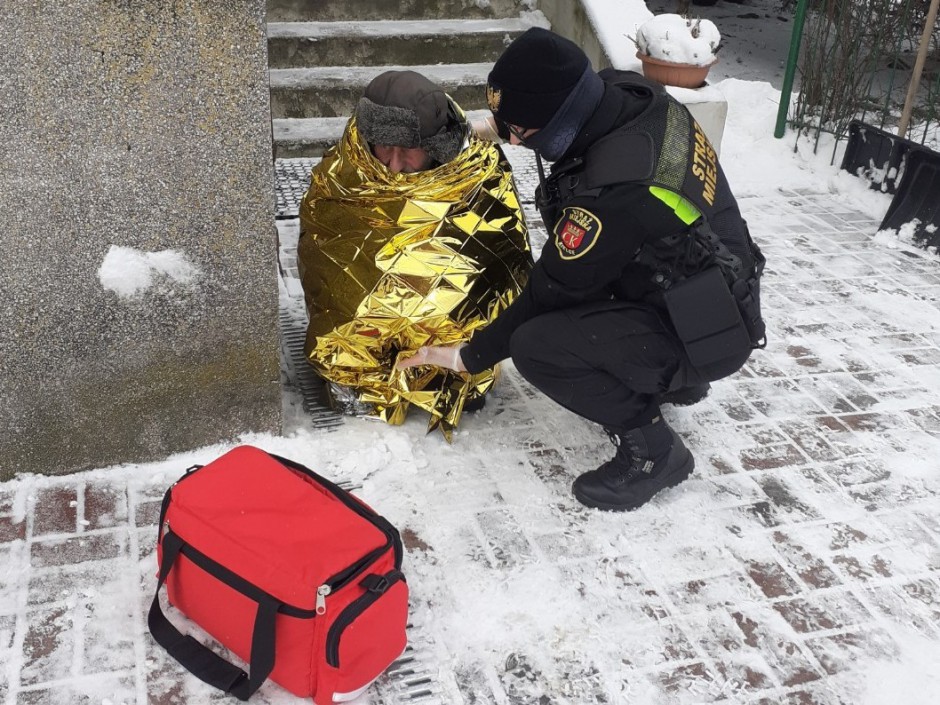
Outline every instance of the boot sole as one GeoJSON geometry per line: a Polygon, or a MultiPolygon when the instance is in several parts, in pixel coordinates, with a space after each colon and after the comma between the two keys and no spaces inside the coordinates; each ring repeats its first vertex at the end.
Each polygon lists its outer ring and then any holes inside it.
{"type": "Polygon", "coordinates": [[[574,494],[575,498],[582,504],[589,507],[606,511],[632,511],[644,505],[662,490],[679,485],[691,475],[694,469],[694,456],[690,453],[686,463],[673,472],[661,478],[655,485],[655,489],[641,500],[630,504],[611,504],[597,501],[575,489],[574,494]]]}

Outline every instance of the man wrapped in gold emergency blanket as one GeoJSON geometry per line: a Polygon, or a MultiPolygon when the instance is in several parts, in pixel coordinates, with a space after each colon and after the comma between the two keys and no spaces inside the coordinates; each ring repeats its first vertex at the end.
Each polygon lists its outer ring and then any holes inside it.
{"type": "Polygon", "coordinates": [[[463,114],[453,101],[428,81],[441,95],[423,98],[416,111],[424,129],[427,116],[420,111],[431,99],[446,100],[448,130],[459,123],[460,139],[448,150],[416,133],[411,153],[430,143],[429,167],[409,173],[386,167],[388,146],[369,142],[363,135],[387,134],[373,127],[364,97],[340,140],[315,168],[300,209],[299,269],[310,321],[304,348],[309,361],[335,392],[337,385],[350,391],[378,417],[395,425],[403,422],[411,404],[431,413],[428,432],[439,427],[449,441],[467,401],[481,398],[495,382],[496,369],[475,375],[454,373],[430,365],[397,371],[395,361],[425,345],[455,344],[468,340],[474,330],[494,319],[520,293],[532,264],[525,223],[508,163],[499,147],[468,134],[463,114]],[[365,115],[370,122],[368,131],[357,126],[365,115]]]}

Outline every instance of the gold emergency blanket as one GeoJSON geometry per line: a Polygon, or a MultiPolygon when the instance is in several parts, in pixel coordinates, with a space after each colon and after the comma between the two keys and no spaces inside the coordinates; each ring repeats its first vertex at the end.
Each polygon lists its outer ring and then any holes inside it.
{"type": "Polygon", "coordinates": [[[495,383],[496,369],[471,376],[427,365],[397,371],[394,363],[425,345],[450,345],[469,340],[472,332],[495,318],[521,291],[532,265],[525,222],[507,161],[498,146],[473,138],[455,160],[434,169],[410,174],[393,174],[371,155],[368,145],[360,137],[352,119],[338,145],[329,151],[312,173],[311,184],[300,206],[301,235],[298,247],[299,269],[310,321],[304,348],[309,361],[324,379],[350,389],[378,417],[393,425],[403,423],[411,404],[430,413],[429,432],[439,427],[449,441],[467,400],[484,395],[495,383]]]}

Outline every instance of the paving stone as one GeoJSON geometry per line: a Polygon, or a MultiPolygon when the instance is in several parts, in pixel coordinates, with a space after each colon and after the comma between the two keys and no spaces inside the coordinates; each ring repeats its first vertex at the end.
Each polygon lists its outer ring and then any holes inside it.
{"type": "Polygon", "coordinates": [[[815,681],[822,677],[822,670],[810,653],[799,642],[788,637],[786,629],[782,628],[781,617],[768,606],[756,605],[745,605],[731,612],[731,617],[741,633],[745,647],[755,651],[769,667],[776,682],[787,687],[791,687],[815,681]]]}
{"type": "Polygon", "coordinates": [[[566,532],[556,532],[547,534],[533,533],[533,540],[545,558],[553,562],[561,560],[579,558],[589,554],[594,548],[593,544],[589,538],[582,534],[574,534],[566,532]]]}
{"type": "Polygon", "coordinates": [[[881,578],[890,578],[895,574],[890,564],[879,555],[875,555],[863,558],[855,555],[844,555],[840,554],[832,557],[831,561],[840,571],[842,575],[856,580],[865,581],[881,578]]]}
{"type": "Polygon", "coordinates": [[[812,461],[830,461],[844,457],[844,451],[830,441],[834,433],[848,434],[848,429],[833,417],[829,417],[812,417],[808,419],[797,419],[780,422],[780,427],[807,456],[812,461]]]}
{"type": "Polygon", "coordinates": [[[788,528],[788,532],[792,535],[803,545],[809,546],[813,550],[824,554],[837,551],[862,547],[876,547],[890,540],[889,535],[877,522],[846,522],[838,521],[819,524],[807,525],[798,527],[788,528]]]}
{"type": "MultiPolygon", "coordinates": [[[[488,705],[500,701],[495,693],[490,679],[484,671],[475,664],[458,664],[454,676],[464,705],[488,705]]],[[[503,695],[500,688],[500,694],[503,695]]]]}
{"type": "Polygon", "coordinates": [[[708,481],[715,507],[742,505],[764,500],[766,496],[755,481],[753,476],[745,476],[738,474],[733,475],[712,477],[708,481]]]}
{"type": "Polygon", "coordinates": [[[825,374],[799,380],[799,388],[815,400],[830,414],[840,414],[851,413],[868,408],[877,403],[877,399],[868,395],[862,387],[856,383],[856,387],[851,387],[849,382],[839,382],[845,377],[851,379],[847,372],[843,375],[835,374],[825,374]],[[859,403],[854,403],[849,396],[853,397],[859,403]]]}
{"type": "Polygon", "coordinates": [[[763,595],[761,588],[747,575],[743,572],[734,571],[727,574],[704,577],[688,581],[684,583],[667,586],[666,593],[671,601],[681,613],[687,614],[722,607],[727,607],[744,602],[749,602],[761,599],[763,595]]]}
{"type": "Polygon", "coordinates": [[[77,492],[75,486],[54,486],[41,490],[37,495],[33,512],[33,536],[40,536],[52,533],[75,533],[77,526],[77,492]]]}
{"type": "MultiPolygon", "coordinates": [[[[940,513],[915,511],[913,513],[916,518],[933,533],[935,540],[940,540],[940,513]]],[[[906,528],[910,530],[911,526],[904,516],[903,520],[906,528]]]]}
{"type": "Polygon", "coordinates": [[[841,629],[871,621],[871,616],[857,598],[847,592],[840,591],[829,593],[816,593],[812,595],[774,603],[773,607],[790,625],[797,633],[804,634],[824,630],[841,629]]]}
{"type": "Polygon", "coordinates": [[[776,531],[773,535],[779,552],[789,566],[793,569],[810,588],[825,588],[840,584],[838,577],[819,555],[807,548],[798,541],[783,531],[776,531]]]}
{"type": "Polygon", "coordinates": [[[0,617],[0,653],[11,648],[13,643],[15,633],[16,621],[15,615],[4,615],[0,617]]]}
{"type": "Polygon", "coordinates": [[[723,611],[719,610],[697,619],[693,618],[685,620],[689,632],[700,635],[697,640],[698,647],[715,663],[715,670],[723,679],[723,695],[739,695],[747,692],[751,693],[775,687],[779,685],[760,651],[756,649],[757,642],[747,643],[745,635],[730,615],[723,611]]]}
{"type": "Polygon", "coordinates": [[[782,377],[786,374],[779,366],[775,364],[771,356],[760,355],[756,355],[747,361],[746,368],[752,377],[775,378],[782,377]]]}
{"type": "Polygon", "coordinates": [[[36,568],[73,564],[89,561],[104,560],[122,555],[126,550],[126,534],[122,532],[111,532],[100,534],[85,534],[81,536],[64,539],[56,539],[32,543],[30,561],[32,566],[36,568]]]}
{"type": "Polygon", "coordinates": [[[746,422],[760,419],[759,412],[742,397],[736,395],[737,398],[716,399],[716,403],[728,418],[736,422],[746,422]]]}
{"type": "Polygon", "coordinates": [[[138,561],[145,562],[149,565],[156,566],[155,549],[157,541],[157,536],[156,525],[136,530],[137,556],[138,561]]]}
{"type": "Polygon", "coordinates": [[[748,574],[764,595],[769,598],[773,598],[796,595],[802,590],[799,583],[791,577],[778,562],[747,561],[746,565],[748,574]]]}
{"type": "Polygon", "coordinates": [[[781,419],[825,414],[827,412],[811,397],[802,391],[797,383],[791,380],[773,380],[769,381],[741,382],[738,386],[741,392],[761,414],[772,419],[781,419]]]}
{"type": "Polygon", "coordinates": [[[537,444],[526,449],[527,456],[535,474],[546,484],[555,488],[559,492],[570,487],[573,477],[569,470],[566,462],[559,451],[554,448],[547,448],[539,441],[537,444]]]}
{"type": "Polygon", "coordinates": [[[136,662],[134,643],[134,631],[130,629],[112,633],[114,624],[133,624],[133,602],[130,598],[133,592],[122,590],[125,582],[134,585],[132,581],[121,581],[93,595],[84,597],[84,608],[82,636],[82,671],[87,674],[99,670],[110,671],[133,670],[136,662]]]}
{"type": "Polygon", "coordinates": [[[84,510],[81,525],[90,530],[108,528],[125,524],[127,516],[127,501],[126,492],[105,483],[93,483],[86,485],[84,492],[84,510]]]}
{"type": "Polygon", "coordinates": [[[900,362],[906,365],[919,366],[934,366],[940,364],[940,350],[935,347],[931,347],[914,350],[898,351],[891,354],[900,362]]]}
{"type": "Polygon", "coordinates": [[[13,541],[24,540],[26,536],[26,521],[9,516],[0,516],[0,543],[7,543],[13,541]]]}
{"type": "Polygon", "coordinates": [[[940,414],[935,406],[927,409],[908,409],[906,412],[917,426],[924,431],[934,436],[940,436],[940,414]]]}
{"type": "Polygon", "coordinates": [[[899,584],[884,585],[872,588],[866,592],[867,599],[877,612],[883,615],[900,627],[913,630],[929,639],[935,640],[940,632],[940,585],[936,580],[924,578],[899,584]]]}
{"type": "Polygon", "coordinates": [[[71,638],[72,619],[65,607],[32,611],[27,614],[29,626],[23,642],[23,654],[24,662],[20,672],[21,684],[28,685],[68,678],[71,674],[74,644],[71,638]]]}
{"type": "Polygon", "coordinates": [[[780,515],[777,509],[770,500],[764,500],[758,501],[735,510],[735,512],[751,522],[755,522],[761,527],[766,528],[777,527],[784,523],[784,519],[780,515]]]}
{"type": "Polygon", "coordinates": [[[529,703],[550,703],[552,689],[541,671],[530,663],[526,654],[512,653],[507,656],[502,670],[498,672],[498,677],[505,693],[510,702],[529,703]]]}
{"type": "Polygon", "coordinates": [[[4,566],[0,573],[0,614],[12,613],[16,608],[16,595],[23,579],[20,568],[21,557],[24,551],[24,545],[16,543],[0,543],[0,566],[4,566]]]}
{"type": "Polygon", "coordinates": [[[832,675],[849,670],[860,662],[864,662],[874,659],[882,660],[897,657],[899,648],[889,634],[882,629],[850,631],[837,634],[807,639],[806,644],[814,654],[828,674],[832,675]]]}
{"type": "MultiPolygon", "coordinates": [[[[808,494],[805,489],[798,491],[793,488],[791,482],[783,476],[777,474],[764,473],[754,479],[773,503],[778,517],[785,516],[788,522],[801,522],[819,519],[823,517],[817,509],[809,505],[802,499],[808,494]]],[[[804,479],[812,475],[812,471],[807,471],[800,479],[804,479]]]]}
{"type": "Polygon", "coordinates": [[[934,499],[936,495],[935,491],[918,482],[908,482],[903,480],[889,482],[877,482],[851,485],[847,490],[848,494],[860,505],[869,511],[874,512],[886,507],[911,505],[920,502],[934,499]]]}
{"type": "Polygon", "coordinates": [[[663,692],[667,702],[679,705],[712,701],[714,695],[721,693],[724,679],[721,675],[714,672],[703,662],[684,665],[674,666],[668,669],[655,673],[648,674],[646,678],[659,689],[663,692]]]}
{"type": "Polygon", "coordinates": [[[133,677],[108,674],[98,674],[75,679],[63,684],[58,684],[53,687],[40,687],[30,690],[21,691],[17,696],[17,705],[56,705],[66,703],[70,705],[101,705],[108,702],[118,705],[135,703],[137,695],[133,677]]]}
{"type": "Polygon", "coordinates": [[[534,560],[532,548],[514,517],[508,511],[498,510],[483,512],[477,515],[477,520],[486,539],[496,567],[505,568],[534,560]]]}
{"type": "Polygon", "coordinates": [[[409,527],[404,527],[401,531],[401,535],[403,546],[408,553],[416,551],[426,554],[433,551],[432,547],[422,539],[417,531],[409,527]]]}
{"type": "Polygon", "coordinates": [[[621,646],[621,661],[625,666],[646,671],[653,669],[657,672],[670,669],[669,663],[680,662],[687,662],[701,659],[701,655],[679,626],[669,623],[662,623],[653,628],[627,632],[621,646]]]}
{"type": "Polygon", "coordinates": [[[151,500],[153,501],[142,502],[136,505],[135,510],[135,526],[155,526],[159,520],[160,513],[162,504],[162,500],[151,500]]]}
{"type": "Polygon", "coordinates": [[[575,584],[586,599],[589,589],[599,599],[609,602],[611,614],[610,620],[616,620],[624,625],[625,630],[634,630],[657,624],[671,615],[671,608],[664,596],[638,571],[632,570],[633,560],[627,556],[613,557],[606,557],[596,560],[596,567],[593,572],[595,580],[589,585],[584,582],[584,563],[560,567],[563,584],[575,584]]]}
{"type": "Polygon", "coordinates": [[[884,462],[879,458],[871,456],[860,457],[841,460],[834,463],[829,463],[824,466],[826,474],[842,487],[848,487],[883,482],[891,477],[891,473],[886,467],[884,462]]]}
{"type": "Polygon", "coordinates": [[[37,605],[61,601],[78,596],[90,591],[96,591],[115,582],[119,582],[123,579],[122,572],[127,566],[123,563],[113,560],[82,563],[76,567],[51,571],[34,571],[29,581],[28,594],[28,604],[37,605]]]}
{"type": "Polygon", "coordinates": [[[18,493],[14,489],[0,488],[0,515],[7,515],[13,513],[14,504],[18,493]]]}
{"type": "Polygon", "coordinates": [[[817,688],[811,686],[798,688],[789,692],[775,695],[769,698],[762,698],[754,703],[754,705],[857,705],[857,701],[843,699],[837,693],[833,692],[831,686],[825,684],[817,688]]]}
{"type": "Polygon", "coordinates": [[[544,672],[531,663],[529,657],[520,653],[510,653],[506,658],[503,667],[497,670],[496,676],[502,689],[502,697],[490,702],[506,701],[513,703],[532,703],[548,705],[555,702],[592,704],[614,702],[606,691],[605,685],[598,670],[589,663],[582,663],[580,655],[553,652],[549,671],[544,672]]]}

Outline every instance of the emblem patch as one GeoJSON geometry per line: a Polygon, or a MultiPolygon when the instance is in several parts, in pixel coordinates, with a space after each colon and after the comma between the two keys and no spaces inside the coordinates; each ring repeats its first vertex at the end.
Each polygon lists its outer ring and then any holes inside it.
{"type": "Polygon", "coordinates": [[[486,98],[487,104],[490,110],[495,113],[498,111],[501,100],[501,90],[493,88],[488,82],[486,89],[486,98]]]}
{"type": "Polygon", "coordinates": [[[569,260],[580,258],[588,252],[595,244],[602,228],[601,221],[592,213],[579,207],[565,207],[554,231],[556,246],[562,259],[569,260]]]}

